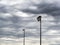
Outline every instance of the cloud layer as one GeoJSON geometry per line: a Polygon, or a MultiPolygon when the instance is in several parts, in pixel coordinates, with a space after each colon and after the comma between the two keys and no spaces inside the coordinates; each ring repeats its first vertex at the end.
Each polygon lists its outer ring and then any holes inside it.
{"type": "Polygon", "coordinates": [[[39,23],[36,18],[38,17],[36,16],[40,16],[38,15],[42,16],[42,44],[45,45],[59,44],[60,40],[59,42],[60,36],[60,29],[59,31],[60,27],[59,29],[60,25],[60,19],[59,21],[60,17],[60,5],[59,0],[26,0],[28,1],[24,0],[1,0],[0,3],[0,41],[1,43],[0,44],[3,45],[8,45],[6,44],[10,45],[14,45],[12,44],[16,45],[19,44],[17,45],[22,44],[23,38],[22,40],[23,36],[23,31],[21,30],[25,29],[26,31],[26,44],[29,45],[27,44],[31,45],[32,44],[37,45],[38,44],[39,45],[39,23]]]}

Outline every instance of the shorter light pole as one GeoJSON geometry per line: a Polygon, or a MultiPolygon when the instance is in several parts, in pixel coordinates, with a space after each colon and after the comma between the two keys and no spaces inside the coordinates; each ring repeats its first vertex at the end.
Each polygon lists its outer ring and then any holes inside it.
{"type": "Polygon", "coordinates": [[[25,45],[25,29],[23,29],[23,45],[25,45]]]}

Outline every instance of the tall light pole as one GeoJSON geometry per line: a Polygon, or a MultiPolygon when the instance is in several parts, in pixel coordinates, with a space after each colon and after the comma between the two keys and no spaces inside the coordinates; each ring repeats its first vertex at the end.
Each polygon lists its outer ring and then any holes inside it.
{"type": "Polygon", "coordinates": [[[40,45],[41,45],[41,40],[42,42],[41,38],[42,34],[41,36],[41,16],[38,16],[37,19],[38,22],[40,22],[40,45]]]}
{"type": "Polygon", "coordinates": [[[25,45],[25,29],[23,29],[23,45],[25,45]]]}

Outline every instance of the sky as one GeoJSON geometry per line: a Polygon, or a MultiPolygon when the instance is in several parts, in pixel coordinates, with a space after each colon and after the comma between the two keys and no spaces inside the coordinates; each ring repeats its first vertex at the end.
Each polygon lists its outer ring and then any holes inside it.
{"type": "Polygon", "coordinates": [[[42,29],[42,45],[60,45],[60,0],[0,0],[0,45],[23,45],[23,29],[25,29],[25,31],[26,35],[25,33],[26,37],[25,35],[26,43],[25,41],[26,45],[39,45],[39,34],[40,36],[39,30],[40,32],[39,27],[39,22],[37,21],[37,17],[40,16],[42,16],[42,25],[41,23],[42,29]]]}

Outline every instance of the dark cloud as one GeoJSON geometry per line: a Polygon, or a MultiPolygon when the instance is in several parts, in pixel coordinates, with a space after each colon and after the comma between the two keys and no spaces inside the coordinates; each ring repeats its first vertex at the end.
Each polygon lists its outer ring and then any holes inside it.
{"type": "MultiPolygon", "coordinates": [[[[0,5],[0,13],[3,13],[3,15],[2,15],[3,17],[0,17],[0,38],[3,38],[4,37],[22,38],[23,37],[23,31],[21,31],[22,29],[19,28],[26,28],[26,29],[31,29],[32,31],[30,31],[28,30],[28,31],[26,31],[26,37],[37,37],[38,38],[39,37],[39,31],[38,30],[39,30],[39,25],[37,23],[33,23],[33,22],[36,22],[34,18],[36,18],[36,15],[38,15],[38,14],[47,14],[47,15],[51,15],[54,16],[56,18],[56,20],[52,20],[54,22],[54,25],[53,24],[50,25],[51,22],[49,23],[48,19],[47,22],[44,20],[45,22],[42,21],[44,24],[43,27],[47,27],[47,28],[44,28],[45,31],[44,31],[42,36],[45,38],[46,37],[46,38],[53,38],[57,36],[53,36],[53,35],[43,35],[46,34],[46,32],[50,31],[50,29],[56,29],[57,30],[60,29],[59,27],[60,27],[60,25],[55,25],[56,24],[60,22],[59,19],[60,19],[60,7],[56,5],[56,3],[52,3],[51,5],[50,3],[40,3],[40,4],[33,4],[32,6],[38,7],[36,9],[32,9],[27,6],[28,8],[21,7],[25,9],[21,9],[21,10],[13,8],[13,6],[11,7],[11,6],[2,5],[2,4],[0,5]],[[28,13],[29,16],[30,14],[34,14],[34,16],[31,17],[29,17],[28,18],[26,17],[26,19],[24,19],[24,17],[20,17],[16,15],[13,15],[14,13],[16,13],[16,10],[18,10],[19,13],[21,11],[25,13],[28,13]],[[12,15],[11,17],[4,16],[4,14],[8,13],[12,15]],[[35,32],[32,32],[33,31],[33,29],[36,29],[36,31],[35,32]],[[5,28],[8,28],[8,29],[5,29],[5,28]],[[45,22],[47,23],[46,25],[45,22]],[[49,28],[47,29],[47,28],[49,28]],[[46,36],[44,37],[44,36],[46,36]],[[58,15],[58,16],[57,16],[58,15]],[[54,21],[55,21],[55,22],[54,21]]],[[[47,19],[47,17],[50,17],[48,16],[46,17],[46,19],[47,19]]],[[[47,34],[49,34],[48,32],[47,34]]],[[[35,43],[34,41],[33,43],[35,43]]],[[[59,32],[58,33],[59,34],[59,32]]],[[[20,6],[20,5],[19,5],[20,6]]],[[[26,5],[25,5],[26,6],[26,5]]],[[[50,19],[50,18],[49,18],[50,19]]],[[[43,30],[43,29],[42,29],[43,30]]]]}
{"type": "MultiPolygon", "coordinates": [[[[13,17],[5,17],[7,18],[0,17],[0,37],[8,37],[12,36],[15,37],[19,37],[17,36],[18,34],[16,36],[16,32],[17,34],[19,29],[20,32],[19,28],[23,27],[22,26],[21,27],[19,22],[21,22],[19,20],[20,18],[16,16],[11,16],[13,17]],[[4,29],[4,28],[8,28],[8,29],[4,29]],[[9,30],[8,31],[7,31],[5,30],[9,30]],[[9,31],[10,30],[11,30],[13,31],[9,31]],[[12,28],[13,28],[14,29],[12,29],[12,28]]],[[[21,35],[23,34],[20,34],[20,37],[23,37],[21,35]]]]}
{"type": "Polygon", "coordinates": [[[56,15],[60,15],[59,11],[60,13],[60,7],[56,5],[59,5],[56,3],[51,3],[53,4],[42,2],[44,3],[36,4],[32,5],[38,8],[34,10],[32,9],[26,8],[28,9],[22,9],[23,12],[34,14],[46,14],[56,16],[56,15]]]}
{"type": "Polygon", "coordinates": [[[0,17],[0,21],[2,22],[0,26],[2,27],[3,24],[3,28],[5,24],[5,26],[5,27],[11,25],[9,26],[13,25],[17,25],[15,24],[21,22],[19,20],[20,18],[16,16],[11,16],[13,17],[5,17],[7,18],[0,17]],[[12,24],[10,24],[11,21],[12,24]],[[7,23],[5,23],[5,22],[6,22],[7,23]],[[8,23],[9,23],[9,24],[8,25],[8,23]]]}
{"type": "Polygon", "coordinates": [[[14,9],[13,7],[8,5],[0,4],[0,13],[11,13],[9,14],[14,13],[15,13],[16,9],[15,11],[15,7],[14,9]]]}
{"type": "Polygon", "coordinates": [[[49,29],[57,30],[57,32],[60,28],[60,25],[55,25],[48,28],[49,29]]]}
{"type": "Polygon", "coordinates": [[[1,4],[0,5],[0,13],[7,13],[12,9],[8,9],[11,7],[1,4]]]}
{"type": "MultiPolygon", "coordinates": [[[[5,17],[4,15],[3,17],[0,17],[0,38],[2,38],[2,37],[10,37],[13,36],[13,38],[22,38],[23,37],[23,32],[21,31],[22,29],[19,28],[22,28],[26,26],[24,25],[26,23],[28,29],[29,28],[32,29],[32,27],[30,28],[30,27],[28,27],[27,22],[30,23],[31,20],[29,21],[29,20],[26,20],[26,21],[25,20],[22,20],[23,18],[19,17],[18,16],[12,15],[12,17],[5,17]],[[22,26],[21,24],[23,24],[22,26]],[[26,22],[26,21],[28,21],[26,22]],[[20,32],[18,33],[18,32],[20,32]],[[5,18],[4,17],[5,17],[5,18]],[[7,29],[6,29],[7,28],[7,29]],[[22,33],[22,34],[21,33],[22,33]]],[[[36,35],[37,34],[31,33],[31,32],[26,32],[26,37],[30,37],[33,36],[34,37],[34,36],[37,36],[40,34],[36,35]],[[32,34],[33,34],[33,35],[32,34]]],[[[34,27],[35,28],[35,27],[34,27]]]]}

